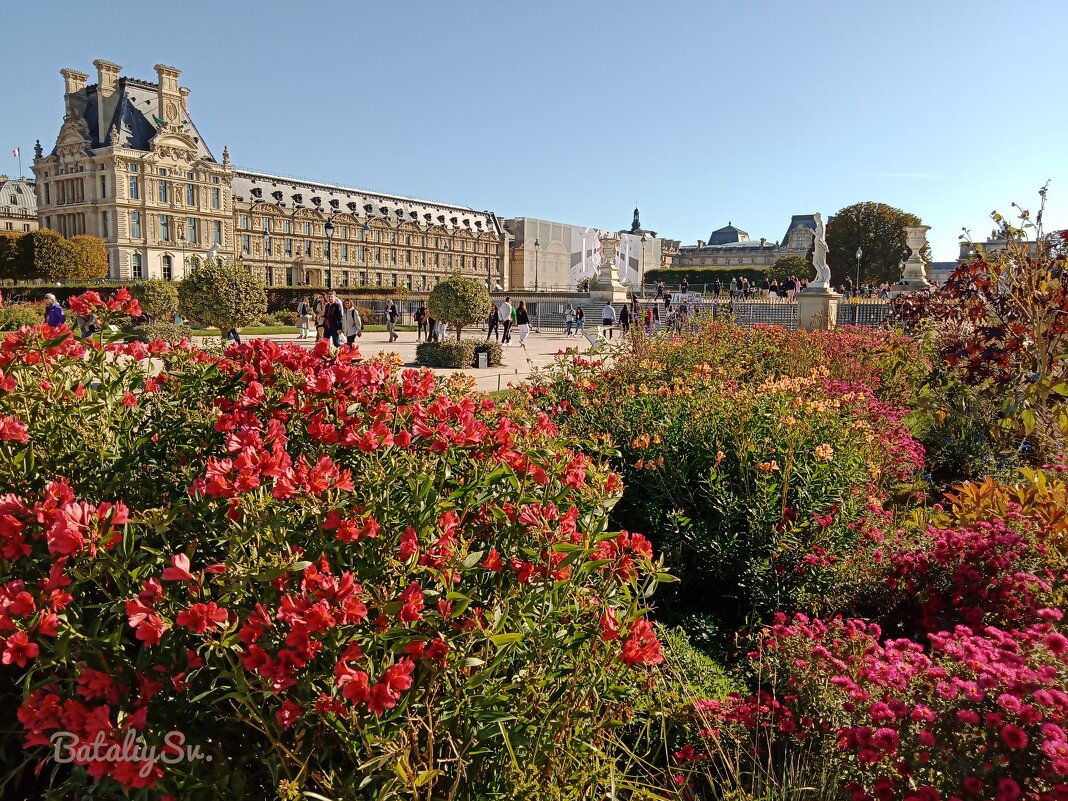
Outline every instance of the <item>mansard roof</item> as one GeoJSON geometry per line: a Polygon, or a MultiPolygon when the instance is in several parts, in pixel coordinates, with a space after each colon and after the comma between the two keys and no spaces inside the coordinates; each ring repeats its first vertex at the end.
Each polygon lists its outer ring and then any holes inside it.
{"type": "Polygon", "coordinates": [[[9,178],[0,174],[0,213],[19,213],[23,215],[29,215],[36,216],[37,210],[37,202],[35,188],[35,183],[31,180],[23,178],[9,178]]]}
{"type": "Polygon", "coordinates": [[[416,223],[425,227],[437,226],[474,233],[489,233],[499,237],[502,229],[495,214],[466,207],[342,186],[239,169],[235,170],[232,184],[235,201],[249,203],[261,202],[281,205],[289,209],[305,208],[319,211],[328,216],[334,213],[352,214],[365,219],[386,219],[393,223],[416,223]]]}
{"type": "Polygon", "coordinates": [[[714,231],[710,236],[708,242],[709,246],[735,244],[749,241],[749,237],[748,233],[739,229],[728,223],[728,225],[714,231]]]}
{"type": "MultiPolygon", "coordinates": [[[[119,145],[126,148],[145,151],[152,150],[151,141],[164,123],[158,117],[158,84],[126,77],[119,77],[116,89],[118,95],[115,111],[104,130],[100,132],[98,121],[99,86],[93,83],[71,97],[72,109],[83,118],[88,127],[90,138],[90,149],[110,146],[110,130],[115,127],[119,135],[119,145]]],[[[213,162],[216,160],[192,120],[184,117],[185,112],[183,108],[180,122],[184,131],[195,143],[197,158],[213,162]]]]}
{"type": "Polygon", "coordinates": [[[801,227],[816,231],[815,214],[803,214],[801,215],[793,215],[789,224],[786,234],[782,240],[784,243],[789,241],[789,233],[797,227],[801,227]]]}

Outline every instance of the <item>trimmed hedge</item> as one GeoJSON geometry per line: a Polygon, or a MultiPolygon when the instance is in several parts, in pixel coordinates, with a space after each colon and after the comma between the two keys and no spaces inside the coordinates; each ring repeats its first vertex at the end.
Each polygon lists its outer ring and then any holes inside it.
{"type": "Polygon", "coordinates": [[[489,353],[489,366],[500,366],[503,354],[500,343],[492,341],[488,342],[470,339],[437,341],[417,344],[416,353],[416,360],[419,364],[430,367],[447,368],[467,368],[476,366],[476,354],[482,352],[489,353]]]}
{"type": "Polygon", "coordinates": [[[44,316],[43,306],[36,303],[23,303],[0,306],[0,331],[15,331],[24,325],[29,326],[37,325],[43,322],[44,316]]]}
{"type": "Polygon", "coordinates": [[[186,325],[178,325],[167,322],[156,322],[134,326],[124,332],[128,341],[138,341],[149,343],[161,340],[170,344],[177,344],[184,338],[190,338],[194,335],[192,329],[186,325]]]}
{"type": "Polygon", "coordinates": [[[750,282],[762,282],[772,271],[772,267],[725,267],[657,269],[645,271],[645,284],[664,281],[666,287],[679,287],[683,279],[687,280],[691,291],[704,284],[712,285],[718,278],[726,289],[732,278],[748,278],[750,282]]]}
{"type": "MultiPolygon", "coordinates": [[[[267,302],[269,311],[284,311],[295,310],[300,299],[307,296],[311,300],[312,296],[327,291],[324,287],[297,286],[293,287],[267,287],[267,302]]],[[[405,288],[397,287],[340,287],[335,289],[338,296],[343,299],[389,299],[400,300],[405,298],[412,293],[405,288]]]]}

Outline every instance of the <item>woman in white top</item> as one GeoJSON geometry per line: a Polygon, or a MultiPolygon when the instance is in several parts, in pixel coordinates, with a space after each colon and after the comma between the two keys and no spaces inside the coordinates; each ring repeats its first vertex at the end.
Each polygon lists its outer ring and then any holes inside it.
{"type": "Polygon", "coordinates": [[[357,337],[362,337],[362,320],[357,310],[354,306],[352,300],[345,300],[343,306],[343,314],[342,318],[344,335],[349,346],[353,345],[357,337]]]}
{"type": "Polygon", "coordinates": [[[604,336],[608,339],[612,339],[614,324],[615,326],[616,314],[614,308],[610,303],[606,303],[602,311],[602,327],[604,332],[604,336]]]}
{"type": "Polygon", "coordinates": [[[304,297],[298,302],[296,311],[299,330],[299,338],[303,339],[310,336],[312,312],[311,308],[306,297],[304,297]]]}

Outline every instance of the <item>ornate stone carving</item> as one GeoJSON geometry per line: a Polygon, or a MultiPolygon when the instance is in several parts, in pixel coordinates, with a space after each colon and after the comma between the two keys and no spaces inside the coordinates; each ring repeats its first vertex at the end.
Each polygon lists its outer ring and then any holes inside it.
{"type": "Polygon", "coordinates": [[[119,145],[119,134],[116,126],[112,124],[109,134],[109,141],[111,146],[115,147],[119,145]]]}

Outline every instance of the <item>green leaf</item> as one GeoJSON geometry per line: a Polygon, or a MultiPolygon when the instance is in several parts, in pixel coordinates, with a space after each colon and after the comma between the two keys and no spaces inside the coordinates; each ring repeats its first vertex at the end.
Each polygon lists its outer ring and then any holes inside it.
{"type": "Polygon", "coordinates": [[[1036,424],[1035,416],[1033,410],[1029,409],[1024,409],[1020,414],[1020,418],[1024,428],[1025,435],[1029,436],[1034,431],[1036,424]]]}
{"type": "Polygon", "coordinates": [[[519,633],[506,633],[491,636],[489,639],[496,647],[502,647],[522,640],[523,635],[519,633]]]}

